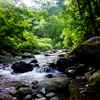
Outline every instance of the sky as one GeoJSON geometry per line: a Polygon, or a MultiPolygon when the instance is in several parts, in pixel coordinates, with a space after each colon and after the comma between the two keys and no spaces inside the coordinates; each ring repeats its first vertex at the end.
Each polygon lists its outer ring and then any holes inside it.
{"type": "MultiPolygon", "coordinates": [[[[35,5],[35,3],[30,2],[33,0],[21,0],[28,6],[35,5]]],[[[55,0],[45,0],[46,1],[50,1],[55,2],[55,0]]],[[[43,0],[43,1],[44,1],[44,0],[43,0]]]]}
{"type": "Polygon", "coordinates": [[[31,0],[21,0],[28,6],[30,6],[35,4],[36,3],[32,3],[31,0]]]}

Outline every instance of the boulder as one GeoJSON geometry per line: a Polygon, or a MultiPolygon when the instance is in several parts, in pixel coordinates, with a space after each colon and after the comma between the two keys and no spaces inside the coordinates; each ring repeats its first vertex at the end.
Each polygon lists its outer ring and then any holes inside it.
{"type": "Polygon", "coordinates": [[[31,60],[30,64],[31,63],[38,63],[37,59],[33,58],[35,59],[31,60]]]}
{"type": "Polygon", "coordinates": [[[88,42],[91,41],[95,43],[100,42],[100,37],[94,36],[96,37],[93,37],[89,39],[86,41],[84,42],[88,42]]]}
{"type": "Polygon", "coordinates": [[[58,71],[65,72],[65,68],[66,70],[69,66],[69,61],[65,58],[59,58],[57,61],[57,63],[58,71]]]}
{"type": "Polygon", "coordinates": [[[20,56],[22,56],[22,58],[35,58],[35,56],[33,54],[26,52],[20,56]]]}
{"type": "Polygon", "coordinates": [[[38,50],[36,49],[34,49],[33,54],[40,54],[38,50]]]}
{"type": "Polygon", "coordinates": [[[11,68],[15,71],[13,72],[20,73],[31,71],[33,70],[34,66],[29,63],[23,62],[24,61],[20,61],[18,62],[14,62],[16,63],[12,64],[11,68]]]}
{"type": "Polygon", "coordinates": [[[68,56],[67,58],[70,62],[71,63],[82,63],[86,65],[88,65],[94,67],[98,69],[98,65],[100,65],[100,42],[95,43],[90,41],[91,42],[86,42],[79,45],[74,49],[72,51],[68,56]]]}
{"type": "Polygon", "coordinates": [[[88,66],[87,66],[84,64],[79,64],[79,65],[75,67],[75,71],[76,75],[84,75],[85,72],[88,72],[88,66]]]}
{"type": "Polygon", "coordinates": [[[44,87],[46,90],[46,91],[53,92],[62,92],[66,93],[64,92],[69,93],[68,84],[69,86],[70,82],[67,78],[58,77],[54,77],[56,78],[52,78],[40,81],[36,86],[36,88],[40,90],[44,87]]]}
{"type": "Polygon", "coordinates": [[[88,90],[90,94],[91,100],[100,100],[100,70],[99,70],[93,74],[89,79],[88,84],[88,90]]]}

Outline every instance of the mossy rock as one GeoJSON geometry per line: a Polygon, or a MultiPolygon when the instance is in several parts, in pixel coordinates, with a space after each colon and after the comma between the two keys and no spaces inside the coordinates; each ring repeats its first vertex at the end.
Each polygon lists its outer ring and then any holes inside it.
{"type": "Polygon", "coordinates": [[[96,43],[95,43],[91,41],[87,42],[86,42],[79,45],[74,49],[73,50],[68,56],[69,57],[67,57],[70,62],[73,63],[81,63],[92,66],[93,67],[98,68],[98,65],[100,65],[100,42],[96,43]]]}
{"type": "Polygon", "coordinates": [[[32,89],[29,87],[21,87],[20,89],[19,87],[18,93],[19,95],[23,95],[32,94],[32,89]]]}
{"type": "Polygon", "coordinates": [[[33,54],[26,52],[23,54],[22,53],[22,58],[35,58],[35,56],[33,54]]]}
{"type": "Polygon", "coordinates": [[[40,81],[37,85],[36,88],[40,90],[44,87],[46,90],[46,91],[55,92],[67,92],[68,94],[69,91],[68,86],[70,83],[69,79],[60,77],[54,77],[56,78],[52,78],[40,81]]]}
{"type": "Polygon", "coordinates": [[[93,74],[89,79],[88,84],[88,88],[90,95],[92,99],[93,100],[100,100],[100,70],[99,70],[93,74]]]}
{"type": "Polygon", "coordinates": [[[66,58],[68,54],[66,53],[61,53],[57,55],[59,56],[57,57],[65,57],[66,58]]]}
{"type": "Polygon", "coordinates": [[[84,64],[80,64],[76,67],[75,68],[76,75],[83,75],[86,71],[87,73],[88,69],[86,65],[84,64]]]}
{"type": "Polygon", "coordinates": [[[93,70],[86,73],[85,74],[84,76],[87,81],[88,81],[91,76],[92,76],[95,71],[95,69],[93,69],[93,70]]]}

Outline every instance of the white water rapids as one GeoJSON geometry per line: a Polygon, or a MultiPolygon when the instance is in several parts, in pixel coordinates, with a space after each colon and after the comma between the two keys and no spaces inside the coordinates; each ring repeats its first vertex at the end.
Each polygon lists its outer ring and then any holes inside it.
{"type": "MultiPolygon", "coordinates": [[[[22,73],[16,73],[12,74],[10,73],[14,70],[11,69],[11,65],[13,64],[8,64],[10,65],[5,65],[5,69],[4,67],[4,69],[0,69],[0,77],[1,75],[0,79],[2,79],[2,82],[0,84],[4,84],[5,82],[8,83],[6,82],[10,83],[11,81],[11,83],[16,82],[24,82],[29,84],[35,80],[40,81],[44,79],[46,79],[46,75],[51,74],[53,74],[55,76],[61,72],[58,71],[53,69],[53,71],[47,72],[42,71],[42,72],[38,70],[36,69],[38,68],[34,68],[33,71],[22,73]]],[[[56,61],[57,60],[57,56],[49,56],[39,55],[35,55],[35,57],[38,61],[38,62],[41,67],[42,65],[50,62],[54,60],[56,61]]],[[[24,61],[28,63],[33,59],[35,58],[27,58],[29,59],[24,59],[20,61],[24,61]]],[[[0,64],[0,67],[4,66],[4,65],[0,64]]]]}

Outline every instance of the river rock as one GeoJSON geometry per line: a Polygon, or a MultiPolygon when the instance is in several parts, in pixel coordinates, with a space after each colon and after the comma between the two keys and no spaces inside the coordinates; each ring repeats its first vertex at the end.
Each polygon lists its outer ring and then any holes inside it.
{"type": "Polygon", "coordinates": [[[68,94],[69,91],[68,86],[70,83],[70,81],[66,78],[58,77],[54,77],[56,78],[52,78],[40,81],[37,85],[36,88],[40,90],[44,87],[46,90],[47,91],[56,92],[60,91],[58,92],[67,92],[68,94]]]}
{"type": "Polygon", "coordinates": [[[74,49],[72,51],[68,56],[69,57],[67,57],[71,64],[72,63],[82,63],[96,68],[99,69],[99,66],[97,65],[100,65],[100,42],[97,42],[95,43],[91,41],[90,41],[83,43],[79,45],[74,49]]]}
{"type": "Polygon", "coordinates": [[[73,68],[69,69],[66,69],[65,72],[67,76],[67,77],[71,78],[75,78],[76,74],[75,69],[73,68]]]}
{"type": "Polygon", "coordinates": [[[84,75],[85,80],[88,81],[89,79],[95,71],[95,69],[93,69],[93,70],[86,73],[84,75]]]}
{"type": "Polygon", "coordinates": [[[31,94],[32,94],[32,89],[29,87],[21,87],[20,89],[19,87],[18,94],[24,95],[31,94]]]}
{"type": "Polygon", "coordinates": [[[55,93],[52,92],[47,94],[46,93],[46,97],[49,99],[55,96],[55,93]]]}
{"type": "Polygon", "coordinates": [[[38,63],[37,59],[33,59],[33,61],[32,59],[30,63],[38,63]]]}
{"type": "Polygon", "coordinates": [[[35,58],[35,56],[33,54],[26,52],[20,56],[22,56],[22,58],[35,58]]]}
{"type": "Polygon", "coordinates": [[[65,58],[59,58],[57,61],[58,72],[59,71],[65,72],[65,68],[66,70],[69,66],[69,61],[65,58]]]}
{"type": "Polygon", "coordinates": [[[44,97],[43,97],[39,99],[34,99],[37,100],[48,100],[44,97]]]}
{"type": "Polygon", "coordinates": [[[54,97],[49,100],[59,100],[58,97],[54,97]]]}
{"type": "Polygon", "coordinates": [[[32,100],[32,95],[28,94],[29,95],[24,96],[22,100],[32,100]]]}
{"type": "Polygon", "coordinates": [[[79,64],[79,65],[75,67],[75,71],[76,75],[82,75],[86,72],[88,72],[88,67],[84,64],[79,64]]]}
{"type": "Polygon", "coordinates": [[[29,63],[23,62],[24,61],[20,61],[18,62],[14,62],[16,63],[12,64],[11,68],[15,71],[13,72],[21,73],[31,71],[33,70],[34,66],[29,63]]]}
{"type": "Polygon", "coordinates": [[[0,100],[19,100],[19,99],[10,95],[8,95],[4,93],[0,93],[0,100]]]}
{"type": "Polygon", "coordinates": [[[38,50],[36,49],[34,49],[33,54],[40,54],[38,50]]]}
{"type": "Polygon", "coordinates": [[[68,54],[65,52],[58,54],[58,57],[67,57],[68,54]]]}
{"type": "Polygon", "coordinates": [[[100,100],[100,70],[99,70],[93,74],[89,79],[88,84],[88,88],[91,98],[91,100],[100,100]]]}
{"type": "Polygon", "coordinates": [[[46,53],[45,52],[44,56],[52,56],[50,54],[46,53]]]}
{"type": "Polygon", "coordinates": [[[31,87],[28,85],[18,85],[20,86],[16,87],[16,90],[19,90],[19,88],[24,87],[31,87]]]}
{"type": "Polygon", "coordinates": [[[15,90],[11,89],[13,90],[8,90],[8,93],[13,96],[16,96],[18,92],[19,91],[15,90]]]}

